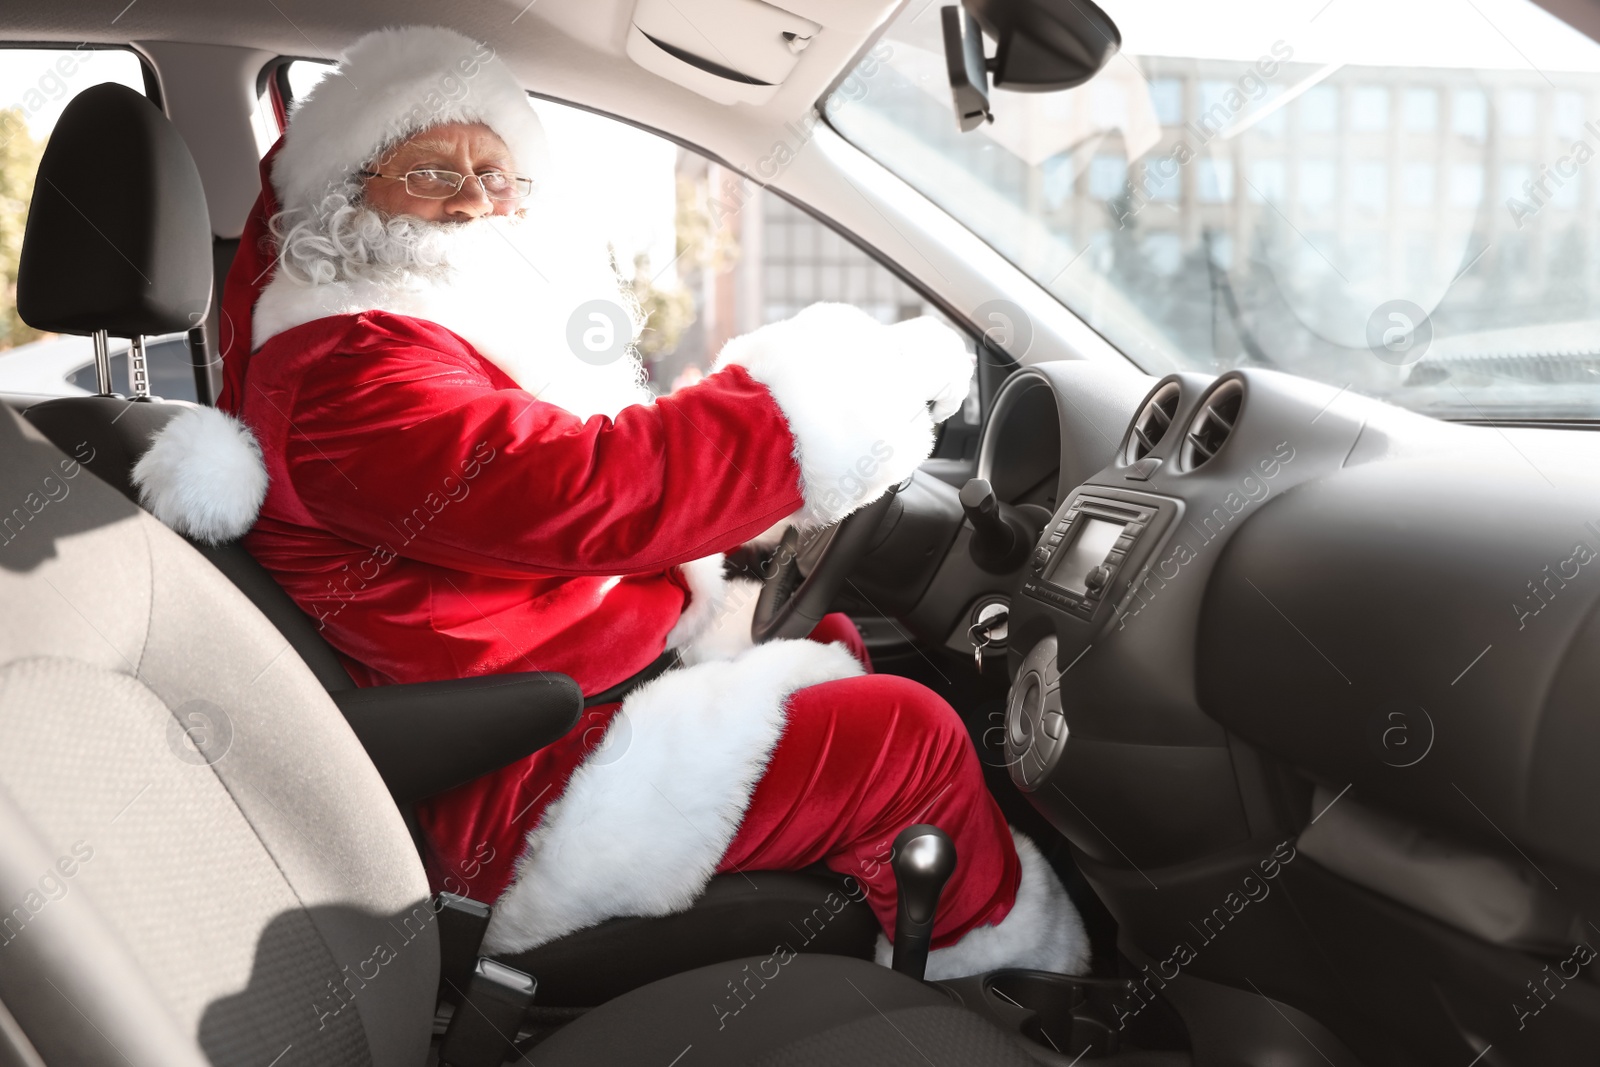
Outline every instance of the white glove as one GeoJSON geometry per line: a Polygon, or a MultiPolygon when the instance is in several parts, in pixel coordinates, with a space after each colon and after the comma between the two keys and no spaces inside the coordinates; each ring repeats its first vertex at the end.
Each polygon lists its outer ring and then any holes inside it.
{"type": "Polygon", "coordinates": [[[932,421],[936,426],[959,411],[970,391],[976,359],[958,333],[932,317],[926,316],[896,324],[887,330],[896,339],[908,382],[918,396],[929,403],[932,421]]]}
{"type": "Polygon", "coordinates": [[[795,316],[730,341],[719,356],[716,369],[738,364],[769,390],[783,413],[794,438],[806,506],[795,516],[801,523],[830,524],[873,500],[911,474],[932,451],[935,425],[958,411],[969,391],[975,361],[959,334],[929,317],[885,326],[853,305],[816,304],[795,316]]]}

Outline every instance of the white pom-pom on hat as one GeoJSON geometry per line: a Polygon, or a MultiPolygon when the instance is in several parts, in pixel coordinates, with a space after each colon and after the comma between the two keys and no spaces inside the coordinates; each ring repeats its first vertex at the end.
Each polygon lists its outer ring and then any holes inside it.
{"type": "Polygon", "coordinates": [[[239,420],[215,408],[195,407],[180,412],[155,435],[152,444],[135,466],[131,476],[145,508],[176,532],[210,544],[238,539],[252,527],[265,498],[269,480],[260,448],[252,433],[239,420]]]}

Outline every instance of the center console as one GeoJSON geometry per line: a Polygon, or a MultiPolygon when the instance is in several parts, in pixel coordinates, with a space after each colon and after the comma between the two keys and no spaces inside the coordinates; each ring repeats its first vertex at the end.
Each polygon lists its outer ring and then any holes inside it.
{"type": "Polygon", "coordinates": [[[1136,591],[1141,575],[1181,507],[1178,501],[1145,493],[1091,485],[1072,493],[1049,521],[1033,552],[1021,596],[1013,607],[1013,630],[1029,638],[1019,646],[1028,649],[1018,668],[1008,702],[1004,745],[1011,780],[1026,793],[1041,788],[1063,758],[1069,731],[1063,701],[1063,678],[1091,648],[1099,633],[1118,625],[1136,591]]]}
{"type": "MultiPolygon", "coordinates": [[[[1061,458],[1054,502],[1041,534],[1031,540],[1011,590],[1005,658],[1010,677],[1002,744],[1008,778],[1040,816],[1070,844],[1073,863],[1116,920],[1118,955],[1151,982],[1150,1008],[1139,1012],[1119,989],[1019,974],[989,975],[966,991],[972,1002],[1018,1015],[1023,1032],[1066,1059],[1150,1054],[1161,1042],[1129,1041],[1122,1028],[1165,1002],[1181,1013],[1196,1062],[1257,1062],[1256,1038],[1281,1026],[1302,1051],[1315,1014],[1343,1011],[1340,989],[1306,963],[1325,950],[1308,936],[1291,880],[1311,881],[1314,866],[1268,885],[1260,863],[1285,851],[1315,811],[1308,780],[1248,738],[1276,736],[1308,766],[1326,758],[1326,750],[1363,749],[1359,728],[1322,731],[1319,751],[1303,740],[1310,709],[1343,711],[1364,699],[1360,676],[1348,687],[1313,641],[1345,669],[1365,621],[1348,624],[1372,598],[1354,598],[1319,627],[1310,590],[1325,589],[1304,534],[1358,510],[1353,504],[1319,505],[1309,487],[1331,477],[1347,484],[1390,452],[1406,459],[1416,421],[1267,372],[1231,372],[1219,378],[1177,374],[1154,384],[1117,443],[1097,420],[1096,391],[1064,367],[1029,372],[1048,383],[1056,400],[1061,458]],[[1116,451],[1067,439],[1081,424],[1116,451]],[[1249,713],[1249,731],[1232,732],[1224,725],[1249,713]],[[1276,691],[1297,693],[1293,708],[1273,700],[1276,691]]],[[[1323,534],[1324,555],[1367,547],[1375,557],[1399,535],[1371,521],[1344,525],[1342,543],[1323,534]]],[[[1401,644],[1369,654],[1369,661],[1406,663],[1413,651],[1401,644]]],[[[1346,588],[1322,591],[1320,604],[1344,603],[1346,588]]],[[[1330,1033],[1316,1035],[1321,1049],[1338,1045],[1330,1033]]],[[[1431,438],[1416,449],[1446,449],[1431,438]]]]}
{"type": "Polygon", "coordinates": [[[1147,996],[1136,980],[1082,977],[1025,969],[1005,969],[931,983],[954,1001],[990,1019],[1001,1028],[1022,1035],[1039,1062],[1067,1067],[1086,1060],[1109,1067],[1192,1067],[1184,1025],[1169,1007],[1147,996]]]}
{"type": "Polygon", "coordinates": [[[1031,572],[1024,584],[1025,593],[1085,620],[1092,619],[1101,602],[1128,571],[1128,558],[1160,511],[1156,502],[1145,504],[1113,497],[1075,495],[1051,521],[1033,554],[1031,572]]]}

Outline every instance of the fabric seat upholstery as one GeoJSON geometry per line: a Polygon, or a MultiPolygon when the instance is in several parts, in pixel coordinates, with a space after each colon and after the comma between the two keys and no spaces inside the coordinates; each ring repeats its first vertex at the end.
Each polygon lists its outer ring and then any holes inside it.
{"type": "Polygon", "coordinates": [[[764,1067],[822,1067],[858,1063],[886,1067],[963,1067],[976,1064],[1021,1067],[1038,1062],[1013,1039],[976,1014],[953,1006],[944,993],[867,962],[840,957],[769,954],[701,968],[642,988],[598,1008],[535,1047],[533,1058],[541,1067],[563,1067],[602,1063],[618,1067],[757,1065],[764,1067]]]}
{"type": "Polygon", "coordinates": [[[0,420],[0,500],[47,500],[0,548],[0,735],[0,787],[48,862],[31,873],[35,895],[8,896],[0,955],[0,997],[49,1063],[79,1063],[77,1046],[93,1038],[71,1019],[83,1005],[47,997],[38,975],[60,973],[43,935],[62,900],[80,894],[142,969],[171,1020],[216,1064],[265,1064],[291,1044],[299,1054],[281,1064],[403,1063],[428,1041],[438,969],[438,948],[425,879],[400,815],[363,750],[318,683],[267,620],[187,544],[24,426],[8,409],[0,420]],[[372,957],[378,944],[391,944],[397,957],[341,1011],[319,1015],[313,1009],[372,957]]]}
{"type": "Polygon", "coordinates": [[[747,956],[767,956],[780,944],[796,951],[872,959],[880,927],[871,909],[850,894],[843,878],[821,867],[800,871],[758,871],[714,877],[692,909],[669,916],[619,918],[584,929],[525,953],[503,957],[509,965],[541,977],[541,1005],[578,1007],[598,1005],[646,983],[692,968],[747,956]],[[627,946],[624,966],[596,965],[613,958],[620,946],[627,946]]]}

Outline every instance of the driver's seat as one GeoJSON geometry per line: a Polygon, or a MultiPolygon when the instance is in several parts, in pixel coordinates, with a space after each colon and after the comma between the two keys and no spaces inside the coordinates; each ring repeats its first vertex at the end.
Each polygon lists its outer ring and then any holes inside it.
{"type": "MultiPolygon", "coordinates": [[[[198,172],[184,143],[170,123],[143,95],[109,83],[84,91],[64,111],[42,160],[18,275],[18,304],[25,320],[38,329],[80,334],[102,329],[118,337],[178,331],[203,318],[212,290],[209,220],[198,172]],[[110,156],[124,162],[121,182],[78,190],[95,169],[82,161],[110,156]]],[[[599,1004],[648,982],[692,968],[773,951],[780,942],[796,950],[872,959],[879,927],[871,910],[832,872],[820,868],[797,872],[755,872],[715,877],[691,910],[660,918],[615,918],[507,960],[538,979],[541,1005],[583,1007],[599,1004]]],[[[187,406],[153,399],[98,396],[56,399],[31,406],[23,414],[49,440],[136,503],[131,470],[155,433],[187,406]]],[[[351,710],[341,698],[357,691],[339,658],[313,622],[239,542],[196,546],[273,624],[349,717],[351,710]]],[[[555,737],[545,736],[530,746],[495,751],[460,782],[496,770],[555,737]]],[[[375,742],[392,751],[396,737],[373,738],[370,718],[356,729],[382,773],[387,768],[375,742]]],[[[444,760],[436,734],[411,760],[444,760]]],[[[415,792],[406,793],[384,774],[407,819],[415,792]]],[[[449,686],[431,683],[443,715],[452,708],[449,686]]]]}
{"type": "MultiPolygon", "coordinates": [[[[249,603],[176,537],[0,408],[0,500],[19,501],[50,491],[51,500],[8,528],[0,556],[0,767],[0,1064],[67,1067],[419,1067],[429,1062],[439,980],[450,977],[446,920],[429,902],[426,878],[377,773],[321,688],[249,603]],[[201,708],[214,728],[201,734],[187,728],[201,708]]],[[[841,1067],[922,1067],[931,1048],[943,1063],[1019,1067],[1035,1062],[1019,1041],[939,990],[863,960],[781,954],[768,947],[755,956],[673,976],[601,1006],[529,1051],[523,1000],[505,1001],[504,969],[481,963],[452,1019],[478,1038],[433,1050],[441,1060],[476,1067],[512,1062],[554,1067],[829,1063],[841,1067]]],[[[620,944],[602,964],[625,966],[620,944]]],[[[540,979],[533,1004],[550,1003],[540,979]]]]}

